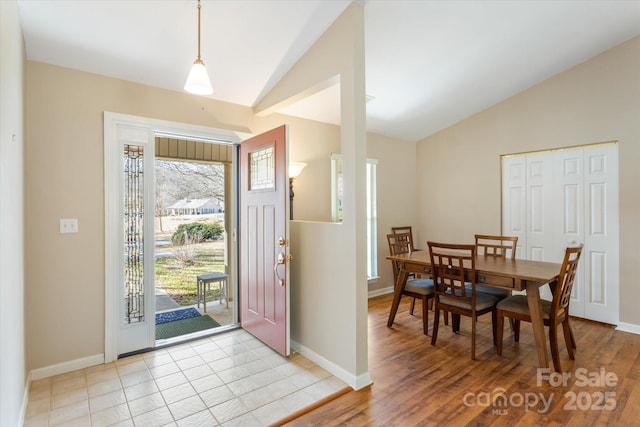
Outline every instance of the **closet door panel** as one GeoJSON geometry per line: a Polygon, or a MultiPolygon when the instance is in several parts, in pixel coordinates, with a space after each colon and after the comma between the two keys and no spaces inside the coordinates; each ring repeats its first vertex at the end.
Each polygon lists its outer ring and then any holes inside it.
{"type": "MultiPolygon", "coordinates": [[[[556,251],[554,255],[559,263],[563,259],[565,247],[574,246],[584,242],[584,149],[574,149],[556,152],[554,157],[555,167],[555,181],[561,196],[557,221],[558,219],[562,224],[555,242],[556,251]]],[[[585,317],[585,280],[585,263],[583,259],[579,264],[574,286],[572,291],[571,314],[580,317],[585,317]]]]}
{"type": "Polygon", "coordinates": [[[526,224],[526,251],[527,259],[542,261],[550,261],[553,239],[556,232],[556,224],[554,220],[554,202],[557,198],[554,193],[553,178],[553,158],[552,153],[542,153],[540,154],[526,156],[527,171],[526,180],[526,224]]]}
{"type": "Polygon", "coordinates": [[[583,255],[587,286],[585,290],[585,317],[607,323],[615,324],[619,322],[619,262],[618,197],[618,150],[616,144],[608,144],[585,149],[585,234],[584,238],[586,251],[583,255]]]}
{"type": "Polygon", "coordinates": [[[526,259],[526,207],[526,156],[512,156],[503,158],[502,165],[503,182],[502,187],[502,231],[503,235],[518,236],[518,243],[516,251],[517,258],[526,259]]]}

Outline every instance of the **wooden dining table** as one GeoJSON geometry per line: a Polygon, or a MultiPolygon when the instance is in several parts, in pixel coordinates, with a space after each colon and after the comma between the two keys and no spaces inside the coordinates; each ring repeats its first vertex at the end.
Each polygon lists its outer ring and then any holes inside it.
{"type": "MultiPolygon", "coordinates": [[[[499,257],[486,257],[480,254],[475,260],[476,278],[476,284],[480,284],[515,291],[526,290],[528,306],[530,311],[539,365],[542,368],[549,368],[548,356],[539,288],[547,283],[553,288],[558,280],[561,264],[518,259],[513,260],[499,257]]],[[[392,255],[386,258],[398,263],[400,271],[395,285],[394,296],[388,320],[387,326],[392,327],[409,273],[426,276],[431,276],[432,272],[431,260],[428,251],[414,251],[406,254],[392,255]]],[[[470,269],[464,271],[470,281],[470,269]]]]}

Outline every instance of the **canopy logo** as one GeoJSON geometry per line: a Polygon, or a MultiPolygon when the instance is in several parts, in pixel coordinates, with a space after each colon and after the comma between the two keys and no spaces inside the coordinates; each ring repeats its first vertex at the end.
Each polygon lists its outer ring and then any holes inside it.
{"type": "Polygon", "coordinates": [[[490,392],[466,393],[463,399],[465,406],[470,407],[476,406],[485,407],[493,407],[492,414],[497,415],[504,415],[508,414],[508,408],[524,407],[527,412],[534,409],[541,414],[547,413],[550,407],[554,394],[553,392],[546,399],[544,393],[528,392],[524,393],[516,392],[508,394],[504,388],[499,387],[490,392]]]}

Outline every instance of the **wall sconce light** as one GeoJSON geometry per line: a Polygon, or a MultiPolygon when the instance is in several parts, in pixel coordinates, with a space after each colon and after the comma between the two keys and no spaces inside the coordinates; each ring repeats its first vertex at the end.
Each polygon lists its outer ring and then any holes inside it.
{"type": "Polygon", "coordinates": [[[290,220],[293,220],[293,203],[294,195],[293,186],[293,182],[307,165],[306,163],[302,162],[289,162],[289,186],[290,208],[290,220]]]}

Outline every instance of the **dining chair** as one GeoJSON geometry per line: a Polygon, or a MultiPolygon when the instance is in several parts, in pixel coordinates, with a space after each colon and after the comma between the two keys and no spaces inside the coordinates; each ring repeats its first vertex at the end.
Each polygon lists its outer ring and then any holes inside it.
{"type": "MultiPolygon", "coordinates": [[[[557,283],[552,286],[553,297],[552,301],[541,299],[544,324],[549,327],[549,338],[554,369],[558,372],[562,372],[560,363],[558,346],[557,327],[562,323],[565,342],[570,359],[574,360],[574,350],[576,346],[569,322],[569,306],[572,290],[583,245],[566,248],[557,283]]],[[[502,345],[504,318],[508,317],[515,320],[514,327],[514,341],[519,342],[520,321],[532,322],[526,295],[515,295],[500,301],[497,306],[497,354],[502,355],[502,345]]]]}
{"type": "Polygon", "coordinates": [[[477,254],[480,255],[506,258],[508,254],[510,259],[515,259],[518,239],[518,236],[487,235],[477,234],[475,236],[475,242],[478,252],[477,254]]]}
{"type": "MultiPolygon", "coordinates": [[[[411,251],[420,251],[423,249],[415,248],[412,230],[412,226],[397,226],[392,228],[391,226],[392,234],[408,234],[409,246],[411,249],[411,251]]],[[[415,297],[412,301],[410,309],[410,313],[412,316],[414,312],[415,302],[415,297]]],[[[410,278],[421,278],[421,275],[412,272],[408,274],[410,278]]],[[[444,314],[445,324],[448,325],[448,314],[445,312],[444,314]]],[[[429,309],[432,309],[433,300],[430,300],[429,309]]]]}
{"type": "Polygon", "coordinates": [[[422,249],[419,249],[415,248],[414,243],[412,230],[412,226],[399,226],[395,227],[391,227],[391,230],[392,234],[401,234],[408,233],[409,235],[410,247],[412,251],[420,250],[422,249]]]}
{"type": "MultiPolygon", "coordinates": [[[[508,253],[510,259],[515,260],[516,254],[518,236],[505,236],[487,235],[475,234],[475,240],[476,250],[478,256],[507,258],[508,253]]],[[[504,299],[511,295],[510,291],[480,284],[477,284],[476,290],[493,296],[499,299],[504,299]]]]}
{"type": "MultiPolygon", "coordinates": [[[[407,280],[403,293],[405,295],[413,298],[411,303],[410,314],[413,315],[416,299],[422,299],[423,331],[424,335],[428,335],[428,310],[429,300],[434,297],[434,287],[432,278],[413,278],[407,280]]],[[[390,254],[395,255],[405,254],[411,252],[409,233],[399,233],[397,234],[388,234],[387,237],[390,254]]],[[[400,274],[400,268],[398,262],[392,260],[392,265],[394,280],[394,288],[397,286],[398,278],[400,274]]]]}
{"type": "Polygon", "coordinates": [[[472,331],[471,336],[471,359],[475,361],[476,333],[476,325],[478,316],[488,313],[492,313],[492,328],[494,345],[496,337],[496,306],[498,299],[490,295],[482,293],[476,291],[476,272],[475,268],[476,246],[467,244],[457,244],[437,243],[429,241],[427,243],[429,250],[435,287],[434,309],[435,313],[431,344],[436,345],[438,331],[440,311],[445,311],[460,316],[466,316],[471,318],[472,331]]]}
{"type": "MultiPolygon", "coordinates": [[[[409,244],[412,251],[419,251],[423,249],[415,248],[412,230],[412,226],[398,226],[396,227],[391,227],[392,234],[408,234],[409,244]]],[[[422,276],[413,272],[409,273],[409,277],[415,278],[419,278],[422,276]]],[[[415,304],[415,298],[411,308],[411,314],[413,314],[413,308],[415,304]]]]}
{"type": "MultiPolygon", "coordinates": [[[[409,243],[409,247],[411,251],[416,250],[414,246],[412,230],[412,226],[400,226],[396,227],[391,227],[392,234],[398,234],[403,235],[398,238],[408,239],[409,243]]],[[[410,313],[412,316],[414,312],[415,302],[415,298],[413,298],[410,309],[410,313]]],[[[409,278],[419,278],[420,276],[415,274],[414,272],[409,273],[409,278]]],[[[394,285],[397,278],[396,273],[394,270],[394,285]]]]}

